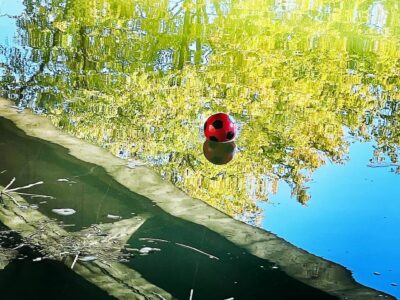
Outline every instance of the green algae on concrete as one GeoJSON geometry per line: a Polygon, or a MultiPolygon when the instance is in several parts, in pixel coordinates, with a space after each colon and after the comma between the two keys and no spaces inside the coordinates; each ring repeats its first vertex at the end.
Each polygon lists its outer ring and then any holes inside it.
{"type": "Polygon", "coordinates": [[[2,270],[8,265],[11,260],[15,259],[16,255],[17,252],[12,250],[6,249],[4,249],[0,247],[0,270],[2,270]]]}

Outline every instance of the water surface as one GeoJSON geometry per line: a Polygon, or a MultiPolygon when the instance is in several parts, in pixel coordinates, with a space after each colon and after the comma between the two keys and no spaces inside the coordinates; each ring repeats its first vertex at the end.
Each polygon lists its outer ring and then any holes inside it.
{"type": "MultiPolygon", "coordinates": [[[[271,230],[309,251],[343,264],[353,271],[358,280],[400,297],[399,288],[390,284],[399,282],[399,243],[397,229],[400,225],[398,214],[400,128],[399,123],[399,66],[400,9],[397,1],[295,1],[248,1],[173,0],[153,1],[137,0],[128,2],[120,0],[94,1],[16,1],[11,4],[4,0],[0,6],[0,63],[0,88],[3,95],[14,100],[20,109],[27,107],[49,115],[55,125],[70,133],[106,148],[122,158],[140,158],[184,191],[245,222],[271,230]],[[236,156],[228,165],[214,166],[202,155],[202,125],[207,116],[218,111],[228,111],[240,125],[236,156]]],[[[106,210],[125,211],[116,199],[97,212],[89,211],[81,223],[103,220],[106,210]]],[[[103,187],[93,185],[90,190],[101,198],[105,192],[103,187]]],[[[80,175],[67,167],[69,176],[80,175]]]]}
{"type": "MultiPolygon", "coordinates": [[[[236,299],[265,299],[265,295],[274,299],[291,299],[300,295],[305,298],[330,299],[334,297],[302,283],[290,277],[271,262],[256,257],[214,232],[202,226],[171,216],[156,206],[148,199],[129,191],[118,183],[100,167],[93,169],[94,165],[77,160],[69,155],[65,148],[27,136],[8,120],[0,117],[0,157],[4,158],[0,163],[0,169],[8,171],[0,175],[0,182],[4,186],[13,175],[17,178],[16,186],[39,181],[46,182],[41,186],[29,190],[33,193],[45,193],[56,198],[41,204],[36,198],[32,199],[27,198],[30,204],[37,204],[40,211],[50,218],[58,219],[66,224],[76,224],[72,227],[65,227],[66,230],[75,231],[87,226],[107,221],[106,214],[118,214],[123,218],[129,218],[133,214],[146,218],[146,222],[131,236],[127,243],[126,247],[139,249],[149,247],[161,249],[148,255],[136,255],[123,263],[137,271],[150,282],[164,289],[178,299],[187,299],[192,288],[199,299],[226,299],[232,297],[236,299]],[[55,215],[50,209],[64,207],[73,208],[78,212],[74,215],[66,217],[55,215]],[[76,183],[71,185],[64,183],[54,183],[58,177],[67,178],[78,173],[82,176],[73,179],[76,183]],[[194,247],[219,259],[213,259],[206,255],[178,245],[176,243],[194,247]],[[169,243],[143,240],[143,238],[154,238],[167,241],[169,243]]],[[[44,266],[35,267],[31,256],[25,264],[15,262],[7,266],[2,277],[0,271],[0,284],[12,281],[19,282],[19,270],[30,276],[36,276],[37,272],[50,277],[56,272],[60,272],[64,276],[77,276],[67,272],[62,266],[46,261],[44,266]]],[[[47,292],[36,287],[40,299],[52,299],[55,287],[47,292]]],[[[99,299],[94,296],[88,295],[94,299],[99,299]]]]}

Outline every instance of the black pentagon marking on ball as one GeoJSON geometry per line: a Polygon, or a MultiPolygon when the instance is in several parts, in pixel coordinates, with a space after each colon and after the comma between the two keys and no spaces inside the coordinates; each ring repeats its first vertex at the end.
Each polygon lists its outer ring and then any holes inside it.
{"type": "Polygon", "coordinates": [[[211,141],[218,142],[218,139],[214,136],[210,136],[209,138],[211,141]]]}
{"type": "Polygon", "coordinates": [[[223,121],[221,120],[217,120],[212,123],[212,124],[215,129],[221,129],[223,126],[223,121]]]}
{"type": "Polygon", "coordinates": [[[226,136],[226,138],[230,140],[231,139],[234,137],[234,133],[231,131],[229,131],[226,136]]]}

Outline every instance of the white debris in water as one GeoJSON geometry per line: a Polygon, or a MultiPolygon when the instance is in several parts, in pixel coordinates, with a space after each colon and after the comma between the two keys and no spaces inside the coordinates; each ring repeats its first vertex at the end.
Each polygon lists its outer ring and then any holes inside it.
{"type": "Polygon", "coordinates": [[[148,253],[156,251],[160,251],[162,250],[158,248],[144,247],[142,248],[138,251],[142,254],[150,254],[148,253]]]}
{"type": "Polygon", "coordinates": [[[109,214],[108,213],[107,218],[117,220],[117,219],[121,219],[123,217],[116,215],[109,214]]]}
{"type": "Polygon", "coordinates": [[[161,242],[170,243],[170,241],[162,239],[154,238],[140,238],[138,239],[142,241],[155,242],[161,242]]]}
{"type": "Polygon", "coordinates": [[[41,257],[39,257],[32,260],[34,262],[38,262],[42,260],[44,258],[41,257]]]}
{"type": "Polygon", "coordinates": [[[95,256],[83,256],[85,257],[80,257],[79,260],[85,262],[90,262],[95,260],[98,258],[95,256]]]}
{"type": "Polygon", "coordinates": [[[60,215],[67,216],[75,214],[77,212],[73,209],[67,208],[64,208],[60,209],[52,209],[52,213],[53,212],[60,215]]]}
{"type": "Polygon", "coordinates": [[[135,248],[126,247],[125,250],[128,251],[132,251],[130,252],[135,251],[139,251],[139,249],[135,248]]]}
{"type": "Polygon", "coordinates": [[[69,180],[70,179],[65,178],[61,178],[56,180],[59,182],[65,182],[70,184],[74,184],[77,183],[77,182],[69,180]]]}

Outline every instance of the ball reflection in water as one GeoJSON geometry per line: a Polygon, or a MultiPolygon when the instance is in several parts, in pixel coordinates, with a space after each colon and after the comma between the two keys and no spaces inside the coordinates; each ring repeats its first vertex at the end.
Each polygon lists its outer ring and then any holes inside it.
{"type": "Polygon", "coordinates": [[[236,148],[236,145],[234,141],[223,143],[215,142],[210,140],[206,140],[203,145],[203,153],[207,160],[214,164],[218,165],[222,165],[226,164],[232,160],[234,156],[236,148]]]}

